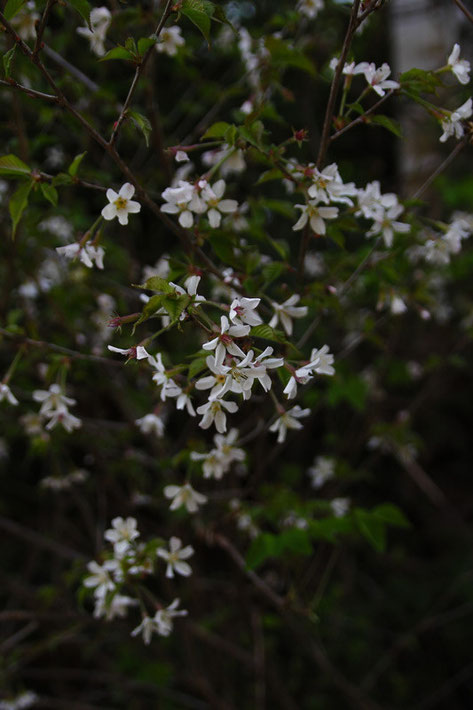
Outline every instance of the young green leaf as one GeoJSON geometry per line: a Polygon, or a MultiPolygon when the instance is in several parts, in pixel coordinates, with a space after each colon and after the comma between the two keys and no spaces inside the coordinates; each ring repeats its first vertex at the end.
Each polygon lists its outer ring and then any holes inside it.
{"type": "Polygon", "coordinates": [[[57,206],[58,200],[58,195],[57,191],[54,186],[48,183],[40,183],[40,188],[43,195],[53,206],[57,206]]]}
{"type": "Polygon", "coordinates": [[[90,29],[92,30],[90,23],[90,17],[91,7],[88,0],[66,0],[80,15],[84,20],[90,29]]]}
{"type": "Polygon", "coordinates": [[[149,119],[145,116],[135,111],[130,111],[128,114],[132,120],[133,124],[142,132],[145,140],[146,146],[149,147],[150,138],[152,131],[152,127],[149,119]]]}
{"type": "Polygon", "coordinates": [[[142,285],[138,288],[146,289],[163,293],[167,294],[171,294],[175,293],[175,289],[164,279],[157,276],[152,276],[142,285]]]}
{"type": "Polygon", "coordinates": [[[26,0],[8,0],[4,8],[3,13],[7,21],[11,21],[26,3],[26,0]]]}
{"type": "Polygon", "coordinates": [[[76,155],[69,167],[68,170],[68,174],[73,177],[75,177],[76,176],[80,165],[87,152],[87,151],[83,152],[83,153],[76,155]]]}
{"type": "Polygon", "coordinates": [[[215,4],[207,0],[184,0],[180,8],[180,12],[190,20],[200,31],[208,43],[210,41],[210,35],[211,19],[215,11],[215,4]]]}
{"type": "Polygon", "coordinates": [[[29,181],[28,183],[23,183],[13,194],[9,202],[9,210],[12,221],[12,238],[16,237],[15,236],[18,224],[28,203],[28,198],[33,185],[33,181],[29,181]]]}
{"type": "Polygon", "coordinates": [[[16,44],[3,55],[3,64],[5,77],[8,78],[10,75],[10,71],[12,62],[15,52],[17,44],[16,44]]]}
{"type": "Polygon", "coordinates": [[[22,161],[13,154],[10,154],[0,157],[0,174],[7,177],[20,178],[25,177],[29,178],[32,170],[22,161]]]}
{"type": "Polygon", "coordinates": [[[120,60],[135,61],[136,58],[134,54],[133,54],[122,46],[118,46],[108,51],[99,61],[120,60]]]}

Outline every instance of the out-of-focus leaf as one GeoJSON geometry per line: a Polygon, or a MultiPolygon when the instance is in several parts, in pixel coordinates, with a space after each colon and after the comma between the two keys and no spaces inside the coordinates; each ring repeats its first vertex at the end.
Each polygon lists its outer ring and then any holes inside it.
{"type": "Polygon", "coordinates": [[[3,13],[5,17],[10,22],[26,3],[26,0],[8,0],[4,8],[3,13]]]}
{"type": "Polygon", "coordinates": [[[33,185],[33,181],[22,184],[13,194],[9,202],[9,210],[12,221],[12,236],[14,239],[18,224],[28,203],[28,198],[33,185]]]}
{"type": "Polygon", "coordinates": [[[22,161],[13,154],[10,154],[0,157],[0,175],[8,177],[30,177],[31,169],[22,161]]]}
{"type": "Polygon", "coordinates": [[[80,166],[81,162],[85,156],[87,152],[87,151],[83,152],[83,153],[76,155],[69,167],[68,170],[68,174],[73,177],[75,177],[76,176],[80,166]]]}
{"type": "Polygon", "coordinates": [[[40,188],[43,195],[53,206],[57,206],[58,200],[58,195],[57,191],[53,185],[48,183],[40,183],[40,188]]]}

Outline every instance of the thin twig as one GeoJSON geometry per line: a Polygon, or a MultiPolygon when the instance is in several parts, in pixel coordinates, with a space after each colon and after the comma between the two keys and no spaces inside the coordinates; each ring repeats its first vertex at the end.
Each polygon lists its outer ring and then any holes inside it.
{"type": "Polygon", "coordinates": [[[32,98],[37,98],[54,103],[58,104],[60,102],[57,96],[48,94],[34,90],[20,84],[11,79],[7,81],[5,80],[0,80],[0,86],[3,86],[7,88],[16,89],[24,93],[32,98]]]}
{"type": "MultiPolygon", "coordinates": [[[[154,49],[154,44],[145,53],[139,65],[137,66],[134,77],[120,114],[115,124],[110,138],[109,143],[112,146],[117,139],[119,131],[128,111],[139,80],[154,49]]],[[[165,23],[172,12],[172,7],[174,0],[167,0],[165,8],[154,34],[157,40],[163,28],[165,23]]]]}
{"type": "Polygon", "coordinates": [[[364,112],[364,114],[358,117],[347,125],[332,135],[329,139],[330,143],[338,138],[357,125],[365,122],[365,118],[369,115],[377,110],[386,100],[392,96],[395,90],[391,89],[380,99],[372,106],[364,112]]]}
{"type": "Polygon", "coordinates": [[[81,353],[49,342],[32,339],[28,337],[11,332],[3,328],[0,328],[0,334],[14,340],[20,344],[25,344],[35,347],[42,348],[54,351],[64,355],[64,356],[78,360],[82,360],[96,362],[103,364],[122,367],[122,363],[118,361],[96,355],[81,353]]]}
{"type": "Polygon", "coordinates": [[[67,71],[85,86],[91,93],[96,93],[100,87],[80,70],[69,62],[47,45],[43,45],[43,52],[51,59],[60,66],[67,71]]]}
{"type": "Polygon", "coordinates": [[[454,0],[455,3],[468,19],[472,24],[473,22],[473,14],[466,7],[461,0],[454,0]]]}
{"type": "Polygon", "coordinates": [[[48,0],[40,21],[39,25],[36,32],[36,39],[35,46],[33,52],[34,56],[38,54],[42,48],[42,40],[45,29],[50,12],[53,6],[56,2],[56,0],[48,0]]]}
{"type": "Polygon", "coordinates": [[[469,140],[469,135],[466,135],[455,147],[447,157],[417,190],[413,195],[411,199],[418,199],[438,176],[443,172],[463,149],[467,144],[469,140]]]}
{"type": "Polygon", "coordinates": [[[351,11],[350,18],[341,53],[332,82],[323,125],[322,134],[316,165],[319,170],[324,161],[329,142],[329,137],[333,113],[345,61],[347,56],[356,27],[356,20],[360,4],[360,0],[355,0],[351,11]]]}

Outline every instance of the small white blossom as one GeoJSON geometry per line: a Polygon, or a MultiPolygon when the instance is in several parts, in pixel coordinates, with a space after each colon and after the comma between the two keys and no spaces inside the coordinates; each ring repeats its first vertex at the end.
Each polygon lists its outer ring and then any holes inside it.
{"type": "Polygon", "coordinates": [[[127,614],[129,606],[136,606],[139,602],[131,597],[118,594],[114,594],[110,600],[105,597],[99,597],[95,599],[94,618],[105,618],[106,621],[110,621],[116,618],[124,618],[127,614]]]}
{"type": "Polygon", "coordinates": [[[90,588],[95,588],[94,595],[97,598],[102,598],[106,596],[107,592],[115,590],[115,584],[110,577],[109,570],[106,563],[101,566],[95,561],[90,561],[87,566],[88,571],[91,572],[91,576],[85,578],[83,581],[84,586],[90,588]]]}
{"type": "Polygon", "coordinates": [[[18,405],[18,401],[11,391],[9,386],[5,383],[0,383],[0,402],[6,400],[9,404],[14,405],[18,405]]]}
{"type": "Polygon", "coordinates": [[[255,298],[237,297],[231,304],[229,315],[229,318],[234,324],[239,325],[247,324],[251,326],[256,326],[262,323],[262,319],[256,311],[261,299],[255,298]]]}
{"type": "Polygon", "coordinates": [[[299,0],[297,7],[300,13],[310,19],[314,19],[317,15],[323,8],[324,4],[323,0],[299,0]]]}
{"type": "Polygon", "coordinates": [[[448,66],[461,84],[465,85],[469,83],[470,79],[469,75],[470,69],[470,63],[466,60],[459,59],[461,49],[459,44],[455,43],[451,53],[448,59],[448,66]]]}
{"type": "Polygon", "coordinates": [[[81,263],[82,263],[89,268],[93,268],[94,264],[100,269],[104,269],[103,260],[105,253],[104,249],[98,245],[98,247],[88,244],[81,246],[80,243],[74,243],[68,245],[56,248],[57,253],[67,259],[74,259],[78,257],[81,263]]]}
{"type": "Polygon", "coordinates": [[[277,443],[282,443],[285,441],[288,428],[298,430],[303,428],[303,426],[298,420],[301,418],[309,416],[310,412],[310,409],[303,409],[298,405],[280,415],[276,421],[269,427],[269,431],[278,433],[277,443]]]}
{"type": "Polygon", "coordinates": [[[169,636],[173,628],[173,618],[181,616],[185,616],[188,614],[187,610],[179,610],[178,608],[180,601],[179,599],[175,599],[168,607],[159,610],[154,617],[157,627],[157,633],[162,636],[169,636]]]}
{"type": "Polygon", "coordinates": [[[108,221],[113,220],[116,216],[121,225],[128,225],[128,214],[140,213],[141,207],[140,203],[132,200],[135,190],[134,186],[130,183],[124,183],[117,194],[113,189],[109,188],[106,193],[109,204],[103,208],[101,214],[104,219],[108,221]]]}
{"type": "Polygon", "coordinates": [[[403,205],[395,205],[385,210],[379,210],[374,216],[374,221],[373,225],[366,235],[368,237],[382,234],[386,247],[391,248],[395,233],[406,233],[410,231],[410,225],[396,220],[396,219],[404,210],[403,205]]]}
{"type": "Polygon", "coordinates": [[[158,626],[156,621],[154,617],[144,616],[141,623],[131,632],[131,636],[136,636],[141,633],[143,637],[143,641],[147,646],[151,642],[152,634],[158,631],[158,626]]]}
{"type": "Polygon", "coordinates": [[[176,162],[185,162],[189,161],[189,157],[187,153],[185,151],[179,150],[177,152],[176,150],[175,158],[176,162]]]}
{"type": "Polygon", "coordinates": [[[197,413],[203,415],[199,425],[202,429],[207,429],[214,423],[216,428],[219,433],[226,433],[226,415],[224,409],[230,413],[235,413],[238,409],[238,405],[234,402],[216,398],[211,398],[207,403],[197,408],[197,413]]]}
{"type": "Polygon", "coordinates": [[[385,94],[385,90],[401,88],[398,82],[391,80],[386,79],[391,73],[391,69],[387,63],[383,63],[383,65],[377,69],[374,63],[363,62],[358,66],[363,72],[367,82],[379,96],[383,97],[385,94]]]}
{"type": "Polygon", "coordinates": [[[164,488],[164,493],[165,497],[172,500],[170,510],[175,510],[184,505],[189,513],[194,513],[198,511],[199,506],[204,504],[208,501],[206,496],[197,492],[190,484],[187,483],[182,486],[169,485],[164,488]]]}
{"type": "Polygon", "coordinates": [[[302,230],[306,225],[308,221],[311,228],[316,234],[325,235],[326,231],[325,220],[330,219],[335,219],[338,215],[338,208],[334,207],[319,207],[315,200],[311,200],[305,205],[296,204],[294,208],[302,210],[298,221],[294,224],[292,229],[295,231],[302,230]]]}
{"type": "Polygon", "coordinates": [[[237,201],[230,199],[222,199],[225,191],[226,184],[224,180],[220,179],[211,186],[207,184],[203,187],[200,197],[206,203],[208,210],[207,215],[211,227],[218,228],[221,222],[222,214],[233,213],[238,209],[238,205],[237,201]]]}
{"type": "Polygon", "coordinates": [[[332,510],[334,516],[338,518],[344,517],[349,510],[350,506],[350,498],[343,498],[339,497],[341,498],[336,498],[330,501],[330,506],[332,510]]]}
{"type": "Polygon", "coordinates": [[[40,15],[36,12],[35,3],[30,0],[26,4],[12,19],[11,24],[14,26],[22,40],[27,41],[31,39],[36,39],[36,22],[40,19],[40,15]]]}
{"type": "Polygon", "coordinates": [[[225,144],[220,148],[213,150],[204,152],[201,157],[203,165],[210,166],[215,165],[226,158],[219,168],[220,173],[224,179],[229,175],[235,173],[237,174],[242,172],[246,169],[246,165],[243,154],[243,151],[239,149],[235,150],[232,146],[225,144]]]}
{"type": "Polygon", "coordinates": [[[169,551],[162,548],[157,549],[157,555],[167,562],[166,577],[170,578],[174,578],[174,572],[183,576],[190,576],[192,572],[190,565],[183,561],[194,555],[194,550],[192,546],[187,546],[183,548],[181,540],[179,538],[172,536],[169,541],[169,551]]]}
{"type": "Polygon", "coordinates": [[[234,325],[230,326],[229,319],[225,316],[221,316],[220,327],[220,331],[217,336],[210,341],[202,345],[203,349],[208,350],[215,350],[215,357],[216,363],[220,364],[223,362],[226,352],[234,356],[244,358],[246,354],[236,344],[233,339],[247,336],[250,331],[250,325],[234,325]]]}
{"type": "Polygon", "coordinates": [[[110,12],[107,7],[103,6],[101,7],[93,8],[90,14],[90,23],[92,30],[88,27],[81,27],[77,28],[77,33],[89,39],[91,51],[95,53],[98,56],[103,56],[105,53],[105,43],[106,33],[110,25],[112,17],[110,12]]]}
{"type": "Polygon", "coordinates": [[[462,121],[468,118],[470,118],[473,112],[472,103],[472,98],[469,98],[466,102],[448,116],[441,121],[441,126],[444,132],[440,138],[440,142],[445,142],[453,135],[459,140],[464,134],[464,129],[462,121]]]}
{"type": "Polygon", "coordinates": [[[163,437],[165,430],[165,425],[163,419],[156,414],[150,413],[141,418],[136,420],[135,423],[143,434],[154,434],[158,437],[163,437]]]}
{"type": "Polygon", "coordinates": [[[380,185],[379,181],[373,181],[358,191],[358,195],[357,199],[359,208],[355,213],[356,217],[362,215],[368,219],[375,219],[379,212],[384,213],[384,210],[391,208],[398,205],[398,197],[393,193],[381,194],[380,185]]]}
{"type": "Polygon", "coordinates": [[[0,710],[25,710],[31,707],[36,704],[39,698],[36,694],[30,691],[24,691],[18,695],[9,699],[0,701],[0,710]]]}
{"type": "Polygon", "coordinates": [[[313,466],[309,468],[307,472],[311,479],[311,484],[313,488],[317,489],[323,486],[326,482],[334,477],[335,473],[335,460],[328,457],[322,456],[317,456],[313,466]]]}
{"type": "Polygon", "coordinates": [[[123,355],[127,356],[128,359],[135,359],[139,360],[144,359],[151,359],[152,358],[143,346],[133,346],[127,349],[118,348],[114,346],[108,345],[108,349],[113,352],[116,352],[123,355]]]}
{"type": "Polygon", "coordinates": [[[122,557],[131,547],[132,541],[139,537],[140,533],[137,529],[137,520],[131,516],[124,519],[121,517],[116,517],[111,521],[112,528],[107,529],[104,534],[104,539],[110,542],[114,545],[115,554],[119,557],[122,557]]]}
{"type": "Polygon", "coordinates": [[[161,211],[167,214],[179,214],[178,221],[183,228],[189,228],[193,226],[194,222],[194,217],[193,213],[201,214],[206,211],[206,206],[196,194],[195,189],[193,185],[183,180],[179,180],[177,187],[169,187],[164,190],[160,196],[166,201],[161,207],[161,211]]]}
{"type": "Polygon", "coordinates": [[[292,336],[293,329],[292,318],[302,318],[306,316],[308,312],[308,308],[305,306],[296,306],[300,299],[299,294],[295,294],[290,297],[282,304],[277,304],[276,302],[272,302],[272,306],[275,312],[269,323],[270,327],[274,328],[280,320],[284,330],[288,336],[292,336]]]}
{"type": "Polygon", "coordinates": [[[156,44],[156,51],[159,53],[164,53],[170,56],[174,56],[177,54],[178,48],[184,45],[185,41],[181,34],[181,28],[176,25],[170,27],[166,27],[162,29],[156,44]]]}

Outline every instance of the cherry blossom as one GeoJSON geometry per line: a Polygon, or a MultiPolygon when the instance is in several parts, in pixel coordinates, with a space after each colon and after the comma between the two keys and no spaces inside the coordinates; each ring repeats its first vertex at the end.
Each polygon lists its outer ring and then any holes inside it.
{"type": "Polygon", "coordinates": [[[114,346],[108,345],[108,349],[113,352],[115,352],[127,356],[128,359],[134,359],[139,360],[152,358],[146,350],[145,346],[133,346],[127,349],[118,348],[114,346]]]}
{"type": "Polygon", "coordinates": [[[224,409],[230,413],[235,413],[238,409],[238,405],[232,401],[228,401],[213,397],[207,403],[197,408],[197,413],[204,416],[199,423],[199,426],[204,429],[208,428],[214,423],[216,428],[219,433],[224,433],[226,430],[226,415],[224,409]]]}
{"type": "Polygon", "coordinates": [[[377,68],[374,63],[361,62],[358,66],[363,72],[368,83],[379,96],[383,97],[385,94],[385,90],[396,89],[400,88],[400,83],[386,78],[391,74],[391,68],[387,63],[383,63],[381,67],[377,68]]]}
{"type": "Polygon", "coordinates": [[[317,456],[312,467],[309,468],[307,472],[311,479],[311,484],[313,488],[317,489],[322,487],[326,482],[334,477],[335,473],[335,463],[334,459],[324,456],[317,456]]]}
{"type": "Polygon", "coordinates": [[[277,443],[282,443],[286,440],[287,429],[301,430],[303,426],[298,420],[310,415],[310,409],[303,409],[298,405],[280,415],[276,421],[269,427],[269,431],[278,433],[277,443]]]}
{"type": "Polygon", "coordinates": [[[15,406],[19,403],[16,397],[12,393],[8,384],[1,382],[0,385],[0,402],[6,400],[10,404],[15,406]]]}
{"type": "Polygon", "coordinates": [[[56,247],[57,253],[67,259],[74,259],[78,257],[81,263],[82,263],[89,268],[93,268],[94,264],[100,269],[104,269],[103,260],[105,253],[104,249],[99,246],[95,246],[88,244],[82,245],[79,243],[74,243],[60,247],[56,247]]]}
{"type": "Polygon", "coordinates": [[[136,420],[135,423],[139,428],[142,433],[147,434],[154,434],[158,437],[163,437],[165,429],[164,420],[156,414],[150,413],[141,418],[136,420]]]}
{"type": "Polygon", "coordinates": [[[189,513],[194,513],[198,511],[199,506],[204,504],[208,501],[206,496],[197,492],[188,482],[182,486],[173,485],[169,485],[164,488],[164,493],[165,497],[173,500],[170,506],[170,510],[175,510],[184,505],[189,513]]]}
{"type": "Polygon", "coordinates": [[[106,193],[109,204],[103,208],[101,214],[104,219],[108,221],[113,220],[116,216],[121,225],[128,225],[128,215],[141,212],[141,204],[130,199],[134,196],[135,188],[131,183],[125,183],[120,189],[118,194],[113,189],[109,188],[106,193]]]}
{"type": "Polygon", "coordinates": [[[169,551],[159,547],[156,554],[167,562],[166,577],[170,578],[174,578],[174,572],[183,576],[190,576],[192,572],[190,565],[184,561],[194,554],[194,549],[190,545],[183,548],[181,540],[179,538],[172,536],[169,541],[169,551]]]}
{"type": "Polygon", "coordinates": [[[114,547],[115,555],[120,558],[131,548],[131,544],[140,534],[137,528],[137,520],[131,516],[124,519],[121,517],[116,517],[111,521],[112,527],[105,531],[104,535],[104,539],[112,543],[114,547]]]}
{"type": "Polygon", "coordinates": [[[159,53],[164,53],[170,56],[174,56],[178,53],[178,48],[184,45],[185,41],[181,33],[181,28],[176,25],[169,27],[165,27],[162,29],[156,44],[156,51],[159,53]]]}
{"type": "Polygon", "coordinates": [[[466,102],[448,116],[441,120],[441,126],[444,132],[440,138],[440,142],[445,142],[453,135],[459,140],[464,134],[464,129],[462,121],[468,118],[470,118],[473,112],[472,103],[472,98],[469,98],[466,102]]]}
{"type": "Polygon", "coordinates": [[[254,298],[238,297],[233,300],[230,307],[229,317],[232,322],[237,325],[247,324],[251,326],[257,326],[263,322],[256,310],[261,300],[260,298],[254,298]]]}
{"type": "Polygon", "coordinates": [[[236,344],[233,339],[247,336],[250,331],[250,325],[234,325],[230,326],[229,319],[225,316],[221,316],[220,332],[215,338],[202,345],[203,349],[208,350],[215,350],[215,361],[222,364],[226,352],[237,357],[245,358],[245,353],[236,344]]]}
{"type": "Polygon", "coordinates": [[[272,306],[275,312],[269,323],[270,327],[274,328],[280,320],[283,328],[287,335],[291,337],[293,330],[292,318],[302,318],[306,316],[308,312],[308,308],[305,306],[296,306],[300,299],[299,294],[294,294],[287,299],[283,304],[277,304],[276,302],[272,302],[272,306]]]}
{"type": "Polygon", "coordinates": [[[470,62],[459,58],[461,49],[459,44],[455,43],[451,53],[448,59],[448,64],[446,64],[461,84],[465,85],[469,83],[470,79],[469,75],[470,69],[470,62]]]}
{"type": "Polygon", "coordinates": [[[90,23],[91,29],[88,27],[81,27],[77,28],[77,33],[80,35],[85,37],[89,40],[91,51],[98,56],[103,56],[105,53],[105,43],[106,33],[111,23],[112,17],[110,12],[106,6],[100,6],[92,9],[90,13],[90,23]]]}
{"type": "Polygon", "coordinates": [[[218,228],[221,222],[222,214],[231,213],[235,212],[238,208],[237,201],[230,199],[222,199],[225,191],[226,184],[224,180],[220,179],[211,186],[206,183],[201,192],[201,198],[206,204],[208,208],[207,216],[211,227],[218,228]]]}
{"type": "Polygon", "coordinates": [[[325,235],[326,231],[325,220],[330,219],[335,219],[338,215],[339,210],[335,207],[319,207],[316,200],[309,200],[306,205],[296,204],[294,208],[302,210],[299,219],[293,227],[294,231],[302,230],[306,225],[309,222],[311,228],[316,234],[325,235]]]}

